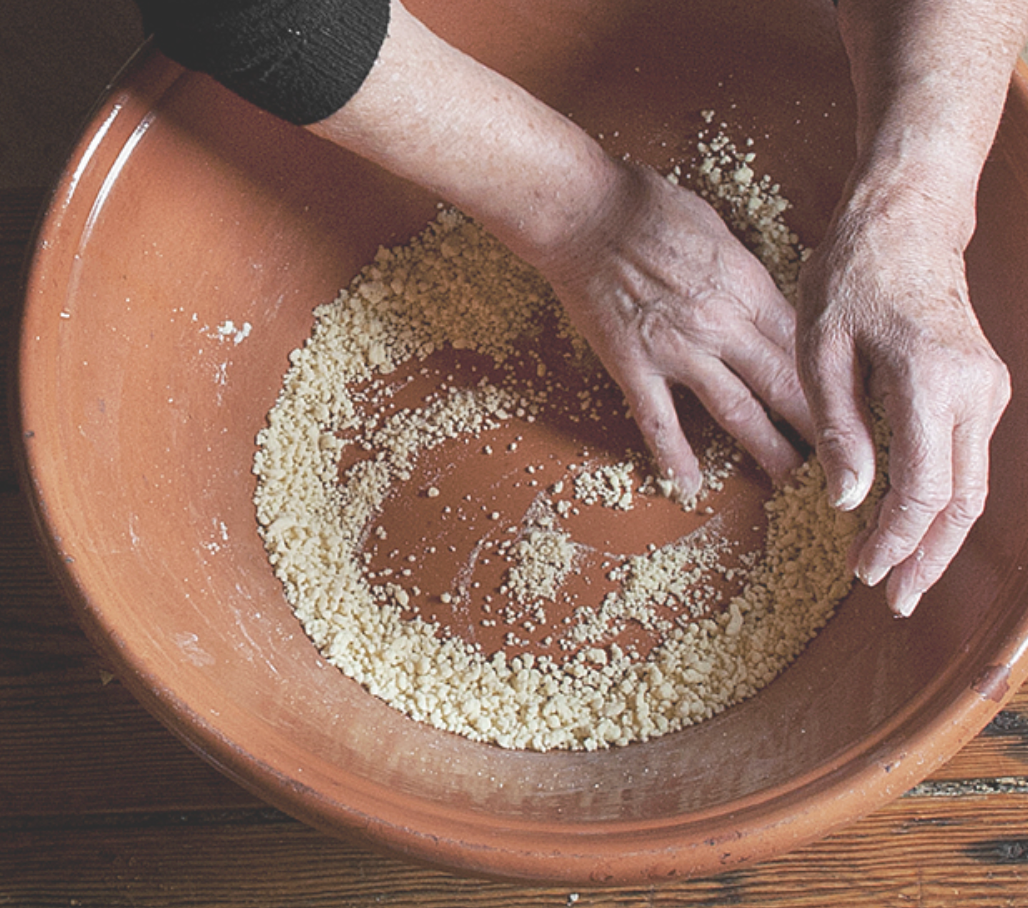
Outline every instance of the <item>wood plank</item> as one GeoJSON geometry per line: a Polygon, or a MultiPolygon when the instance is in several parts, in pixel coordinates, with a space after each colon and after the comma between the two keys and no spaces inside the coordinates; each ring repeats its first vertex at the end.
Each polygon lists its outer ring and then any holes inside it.
{"type": "Polygon", "coordinates": [[[15,353],[14,346],[14,316],[10,300],[16,292],[15,282],[4,267],[0,265],[0,491],[13,491],[17,486],[17,475],[14,456],[11,415],[9,405],[13,403],[10,393],[12,362],[15,353]]]}
{"type": "Polygon", "coordinates": [[[375,854],[363,847],[326,837],[272,811],[106,818],[73,828],[0,825],[0,903],[37,908],[97,905],[166,908],[187,906],[306,908],[396,906],[430,908],[491,908],[495,906],[582,908],[694,908],[720,906],[743,908],[878,908],[907,905],[934,908],[1024,908],[1028,905],[1028,797],[995,796],[975,799],[906,798],[862,822],[782,858],[710,879],[607,890],[573,890],[566,886],[530,886],[465,879],[375,854]]]}
{"type": "Polygon", "coordinates": [[[4,729],[0,751],[0,813],[7,818],[56,817],[73,827],[77,818],[108,812],[191,811],[264,806],[261,800],[249,794],[197,756],[152,717],[117,683],[106,684],[98,674],[90,681],[85,678],[35,695],[4,692],[0,697],[0,728],[4,729]]]}
{"type": "Polygon", "coordinates": [[[1028,685],[1025,685],[983,731],[947,763],[929,777],[935,781],[948,781],[986,778],[1023,780],[1028,777],[1028,685]]]}
{"type": "Polygon", "coordinates": [[[14,197],[18,201],[17,216],[8,218],[10,193],[5,193],[2,202],[3,208],[0,214],[0,491],[14,488],[15,474],[8,403],[11,361],[13,357],[17,318],[21,304],[21,290],[20,279],[23,251],[31,226],[30,212],[34,211],[33,204],[38,207],[38,194],[27,196],[20,194],[14,197]]]}
{"type": "Polygon", "coordinates": [[[4,602],[0,615],[0,685],[7,684],[21,672],[13,661],[25,662],[24,672],[33,674],[32,660],[36,658],[51,660],[61,656],[77,661],[94,655],[72,614],[61,587],[51,573],[36,532],[27,502],[19,492],[0,492],[0,513],[4,514],[0,527],[0,601],[4,602]]]}
{"type": "Polygon", "coordinates": [[[47,194],[43,188],[5,189],[0,198],[0,266],[12,266],[16,269],[20,267],[24,251],[32,235],[47,194]]]}

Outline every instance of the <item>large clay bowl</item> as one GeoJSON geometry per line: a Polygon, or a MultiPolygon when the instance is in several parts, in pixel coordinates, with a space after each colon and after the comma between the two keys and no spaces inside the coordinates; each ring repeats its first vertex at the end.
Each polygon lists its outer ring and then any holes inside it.
{"type": "MultiPolygon", "coordinates": [[[[796,663],[760,694],[710,721],[648,743],[587,754],[510,752],[419,725],[379,702],[323,661],[300,629],[265,558],[252,507],[254,438],[279,390],[287,355],[310,331],[312,305],[331,299],[381,243],[402,241],[427,221],[436,204],[416,189],[252,108],[213,83],[144,48],[102,101],[53,193],[30,268],[20,343],[18,417],[28,484],[49,549],[91,638],[141,702],[199,753],[267,801],[315,826],[458,871],[578,885],[658,881],[761,860],[823,835],[903,793],[951,756],[986,724],[1025,678],[1028,469],[1028,341],[1023,294],[1028,281],[1028,96],[1019,78],[980,193],[980,223],[968,257],[972,293],[985,329],[1013,372],[1014,400],[995,436],[991,502],[957,559],[911,620],[892,619],[879,592],[858,588],[796,663]]],[[[793,221],[808,245],[816,242],[844,179],[852,148],[853,102],[832,6],[819,0],[543,3],[526,0],[422,2],[414,8],[446,37],[517,79],[623,153],[663,168],[692,156],[703,109],[714,108],[737,136],[757,136],[763,164],[794,203],[793,221]]]]}

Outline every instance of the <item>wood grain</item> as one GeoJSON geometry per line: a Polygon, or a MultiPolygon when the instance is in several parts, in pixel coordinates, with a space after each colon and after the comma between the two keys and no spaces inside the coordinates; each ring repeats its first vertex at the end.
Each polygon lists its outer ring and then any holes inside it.
{"type": "Polygon", "coordinates": [[[26,246],[40,213],[46,193],[42,188],[24,188],[16,190],[5,190],[0,201],[0,266],[20,265],[26,246]]]}
{"type": "Polygon", "coordinates": [[[190,814],[137,814],[62,825],[50,821],[0,831],[0,904],[24,905],[241,906],[417,906],[439,908],[491,908],[495,906],[662,906],[684,908],[743,905],[764,908],[879,908],[894,906],[993,908],[1028,905],[1028,797],[989,796],[971,799],[906,798],[842,832],[778,860],[704,880],[670,883],[657,887],[571,892],[565,887],[542,887],[464,879],[377,855],[347,843],[330,839],[271,811],[190,814]]]}
{"type": "MultiPolygon", "coordinates": [[[[2,401],[6,405],[10,384],[17,316],[21,305],[21,277],[26,248],[32,235],[45,194],[40,188],[4,192],[0,198],[0,375],[4,382],[2,401]]],[[[11,491],[15,486],[15,472],[10,435],[11,430],[8,406],[3,406],[0,410],[0,490],[11,491]]]]}

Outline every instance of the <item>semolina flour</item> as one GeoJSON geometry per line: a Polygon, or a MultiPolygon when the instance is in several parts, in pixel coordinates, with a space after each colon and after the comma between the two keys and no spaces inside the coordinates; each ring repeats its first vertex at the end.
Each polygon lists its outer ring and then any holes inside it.
{"type": "MultiPolygon", "coordinates": [[[[373,694],[415,719],[478,741],[510,748],[591,750],[645,741],[711,717],[766,686],[801,652],[852,586],[844,557],[867,509],[845,514],[830,508],[817,460],[809,460],[789,487],[772,492],[732,442],[715,429],[704,429],[704,491],[689,513],[663,496],[615,388],[570,325],[545,281],[475,224],[454,211],[445,211],[409,244],[380,251],[334,302],[318,307],[312,335],[292,356],[280,395],[257,439],[255,508],[268,557],[302,626],[326,659],[373,694]],[[737,514],[732,484],[741,483],[756,512],[737,514]]],[[[721,132],[700,144],[703,160],[691,178],[749,243],[790,297],[803,252],[781,218],[788,206],[770,179],[755,177],[753,151],[741,151],[721,132]]]]}

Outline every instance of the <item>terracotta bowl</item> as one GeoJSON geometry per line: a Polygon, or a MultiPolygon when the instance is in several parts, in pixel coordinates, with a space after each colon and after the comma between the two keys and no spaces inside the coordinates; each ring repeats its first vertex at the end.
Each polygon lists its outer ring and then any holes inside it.
{"type": "MultiPolygon", "coordinates": [[[[645,744],[589,754],[510,752],[421,726],[380,703],[323,661],[300,629],[265,558],[252,504],[255,437],[276,397],[289,353],[310,331],[313,305],[331,299],[381,243],[402,242],[433,216],[435,199],[253,108],[145,48],[103,98],[52,196],[28,275],[18,374],[23,459],[42,530],[88,633],[138,699],[200,754],[271,804],[333,835],[357,833],[376,846],[460,872],[583,885],[643,882],[714,873],[807,843],[900,795],[945,761],[984,726],[1026,677],[1028,502],[1028,322],[1023,313],[1028,256],[1028,93],[1020,76],[981,186],[979,227],[968,257],[971,287],[985,329],[1013,372],[1015,398],[995,437],[991,501],[957,560],[910,621],[890,618],[880,592],[857,588],[797,662],[759,695],[705,723],[645,744]]],[[[761,163],[795,205],[790,217],[808,246],[816,243],[847,171],[854,105],[831,4],[813,0],[556,4],[521,0],[425,2],[412,5],[438,32],[521,82],[604,140],[611,150],[666,169],[693,156],[703,108],[713,108],[736,137],[756,136],[761,163]]]]}

